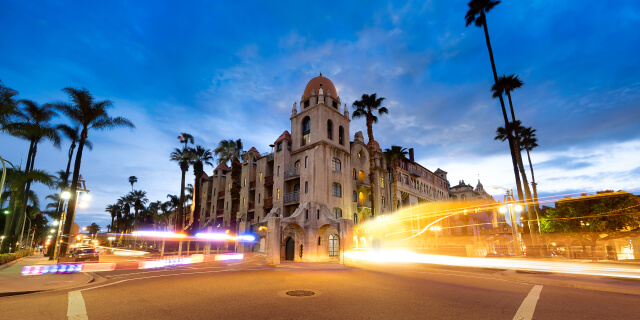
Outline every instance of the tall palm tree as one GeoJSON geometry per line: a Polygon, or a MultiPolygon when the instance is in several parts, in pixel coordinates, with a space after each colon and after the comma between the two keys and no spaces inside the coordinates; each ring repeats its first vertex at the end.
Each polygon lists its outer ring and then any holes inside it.
{"type": "Polygon", "coordinates": [[[0,79],[0,130],[2,130],[5,124],[9,121],[10,117],[14,115],[17,111],[16,106],[17,106],[17,102],[14,97],[18,95],[17,91],[8,87],[4,86],[0,79]]]}
{"type": "Polygon", "coordinates": [[[204,173],[204,164],[211,166],[213,166],[212,160],[214,159],[211,150],[199,145],[192,149],[192,157],[190,161],[193,166],[194,173],[195,177],[194,188],[194,216],[192,225],[191,230],[193,235],[199,231],[200,206],[201,178],[204,173]]]}
{"type": "Polygon", "coordinates": [[[66,87],[63,91],[70,96],[72,103],[59,102],[54,106],[63,113],[73,122],[77,125],[82,128],[76,154],[70,193],[63,235],[63,241],[60,248],[62,254],[66,254],[69,238],[70,231],[75,218],[78,183],[82,160],[82,155],[87,138],[90,130],[96,131],[109,130],[117,128],[135,128],[134,124],[128,119],[121,117],[111,117],[107,111],[113,106],[112,102],[108,100],[100,101],[95,101],[93,97],[88,90],[84,88],[80,89],[66,87]]]}
{"type": "Polygon", "coordinates": [[[188,148],[188,144],[194,144],[194,138],[191,134],[187,133],[181,133],[181,134],[178,138],[180,141],[180,143],[184,143],[184,145],[183,149],[187,149],[188,148]]]}
{"type": "Polygon", "coordinates": [[[396,145],[392,145],[391,148],[384,149],[384,154],[387,162],[392,168],[392,172],[393,180],[392,178],[393,186],[393,193],[392,202],[393,206],[392,211],[397,211],[397,174],[399,165],[401,160],[405,158],[408,154],[407,149],[396,145]]]}
{"type": "Polygon", "coordinates": [[[119,208],[118,206],[114,204],[106,205],[105,212],[109,213],[111,217],[110,232],[114,233],[114,228],[117,232],[116,224],[113,223],[117,223],[119,222],[115,220],[118,214],[119,208]]]}
{"type": "Polygon", "coordinates": [[[149,200],[146,196],[146,192],[141,190],[135,190],[129,193],[129,195],[133,201],[134,211],[134,230],[137,230],[140,222],[140,218],[139,214],[140,210],[143,210],[145,205],[147,204],[149,200]]]}
{"type": "Polygon", "coordinates": [[[139,179],[135,176],[130,176],[128,179],[128,180],[132,187],[132,192],[134,191],[133,187],[134,183],[136,183],[138,180],[139,179]]]}
{"type": "Polygon", "coordinates": [[[388,114],[388,108],[380,106],[385,99],[384,97],[377,98],[376,92],[370,95],[366,94],[361,95],[361,100],[357,100],[353,102],[354,110],[352,114],[352,119],[365,118],[366,122],[367,132],[369,141],[368,145],[369,161],[370,166],[369,169],[369,178],[371,185],[371,193],[372,197],[371,210],[372,217],[376,215],[375,207],[376,197],[376,180],[374,174],[374,139],[372,127],[374,123],[377,123],[378,119],[377,115],[388,114]]]}
{"type": "Polygon", "coordinates": [[[538,140],[536,136],[536,129],[532,129],[532,127],[527,127],[520,130],[520,136],[521,140],[520,144],[527,152],[528,162],[529,162],[532,179],[532,183],[531,184],[533,188],[534,198],[534,204],[537,210],[539,208],[537,192],[537,183],[535,182],[535,178],[530,155],[530,151],[540,145],[537,144],[538,140]]]}
{"type": "Polygon", "coordinates": [[[230,139],[228,140],[221,140],[217,148],[214,149],[215,156],[218,160],[217,163],[220,164],[230,162],[231,164],[231,174],[232,186],[230,192],[231,198],[232,200],[231,207],[230,230],[237,233],[237,214],[239,210],[239,206],[240,192],[241,188],[240,184],[242,165],[240,159],[243,147],[241,139],[235,140],[230,139]]]}
{"type": "MultiPolygon", "coordinates": [[[[486,14],[502,1],[490,0],[471,0],[468,4],[469,9],[466,14],[465,17],[466,26],[473,24],[477,27],[482,27],[484,32],[494,78],[494,83],[498,83],[498,78],[488,30],[487,23],[486,14]]],[[[515,139],[511,134],[508,137],[514,175],[516,182],[516,188],[518,193],[518,197],[521,202],[524,198],[521,179],[520,178],[515,147],[515,139]]],[[[509,125],[509,121],[506,110],[503,97],[499,95],[499,99],[503,115],[505,125],[505,129],[509,125]]],[[[529,233],[528,224],[524,224],[524,232],[529,233]]]]}
{"type": "Polygon", "coordinates": [[[170,155],[170,160],[178,162],[182,174],[181,179],[180,200],[180,204],[178,208],[178,214],[176,218],[176,231],[179,231],[183,229],[182,222],[183,217],[184,219],[185,185],[185,179],[186,173],[189,169],[189,165],[192,154],[191,150],[187,148],[180,149],[176,148],[170,155]]]}
{"type": "Polygon", "coordinates": [[[120,227],[120,223],[118,226],[119,228],[118,232],[126,233],[126,232],[130,231],[130,223],[133,221],[129,217],[130,210],[131,206],[134,202],[133,198],[129,194],[119,198],[116,204],[120,207],[118,219],[120,219],[122,223],[122,227],[120,227]]]}

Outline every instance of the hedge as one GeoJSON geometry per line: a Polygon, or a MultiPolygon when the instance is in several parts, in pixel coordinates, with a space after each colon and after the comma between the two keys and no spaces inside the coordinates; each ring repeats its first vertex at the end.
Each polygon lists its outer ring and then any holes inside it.
{"type": "Polygon", "coordinates": [[[0,264],[3,264],[23,257],[28,256],[33,254],[33,251],[29,250],[25,251],[20,251],[12,253],[2,254],[0,254],[0,264]]]}

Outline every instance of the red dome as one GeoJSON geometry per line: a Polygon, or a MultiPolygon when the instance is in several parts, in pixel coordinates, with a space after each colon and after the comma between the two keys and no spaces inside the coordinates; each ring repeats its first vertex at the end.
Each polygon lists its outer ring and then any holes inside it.
{"type": "Polygon", "coordinates": [[[315,91],[316,96],[319,92],[319,88],[323,88],[324,95],[327,96],[327,91],[330,91],[331,97],[337,99],[338,96],[337,91],[332,81],[325,77],[324,78],[321,73],[320,76],[314,78],[309,81],[305,88],[303,95],[303,99],[310,98],[312,90],[316,90],[315,91]]]}

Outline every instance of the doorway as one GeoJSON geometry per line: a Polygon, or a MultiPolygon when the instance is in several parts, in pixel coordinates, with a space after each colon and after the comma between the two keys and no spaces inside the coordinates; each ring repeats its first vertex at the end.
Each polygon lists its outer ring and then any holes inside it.
{"type": "Polygon", "coordinates": [[[285,260],[289,260],[292,261],[294,260],[295,252],[295,242],[293,238],[291,237],[289,237],[286,242],[285,249],[285,260]]]}

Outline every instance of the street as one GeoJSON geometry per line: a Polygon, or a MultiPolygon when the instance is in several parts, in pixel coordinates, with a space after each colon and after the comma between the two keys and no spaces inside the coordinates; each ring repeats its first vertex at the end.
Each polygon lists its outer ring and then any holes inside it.
{"type": "MultiPolygon", "coordinates": [[[[398,264],[345,266],[335,263],[298,263],[286,262],[274,268],[262,265],[261,256],[253,256],[241,261],[222,261],[147,270],[121,270],[94,273],[95,281],[83,287],[0,298],[0,307],[6,319],[230,319],[325,319],[329,318],[364,319],[530,319],[532,314],[534,319],[635,319],[640,311],[640,283],[599,277],[527,273],[503,270],[445,267],[422,264],[398,264]],[[294,290],[304,290],[314,292],[309,296],[290,296],[285,293],[294,290]]],[[[61,280],[68,275],[59,275],[61,280]]]]}

